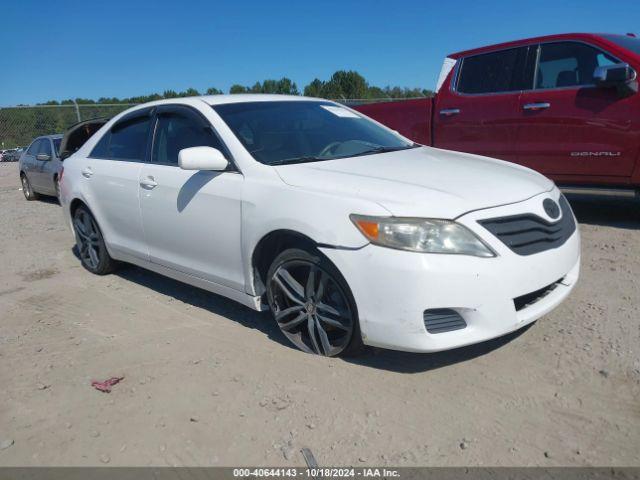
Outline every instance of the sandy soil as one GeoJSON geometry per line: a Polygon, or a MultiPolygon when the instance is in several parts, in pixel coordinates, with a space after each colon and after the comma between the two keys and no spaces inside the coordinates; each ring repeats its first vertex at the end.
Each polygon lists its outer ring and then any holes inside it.
{"type": "Polygon", "coordinates": [[[304,465],[300,447],[310,447],[320,465],[640,465],[640,204],[629,200],[570,197],[581,225],[583,244],[583,271],[580,283],[568,301],[528,329],[489,343],[444,353],[420,355],[374,350],[355,360],[325,359],[304,354],[288,346],[267,314],[258,314],[230,301],[134,267],[126,267],[107,277],[89,275],[72,253],[73,239],[61,220],[60,206],[53,200],[26,202],[19,188],[16,163],[0,166],[0,465],[304,465]],[[92,389],[89,382],[114,376],[126,377],[109,395],[92,389]]]}

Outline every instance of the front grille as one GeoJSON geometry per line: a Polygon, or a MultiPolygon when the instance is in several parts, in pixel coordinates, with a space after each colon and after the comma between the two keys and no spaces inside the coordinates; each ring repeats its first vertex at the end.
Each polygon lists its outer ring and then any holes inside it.
{"type": "Polygon", "coordinates": [[[543,288],[527,294],[514,298],[513,300],[516,311],[519,311],[539,301],[553,291],[558,285],[562,279],[561,279],[543,288]]]}
{"type": "Polygon", "coordinates": [[[562,194],[559,202],[562,216],[558,222],[550,222],[534,214],[524,214],[480,220],[479,223],[493,234],[514,252],[524,256],[534,254],[562,246],[574,232],[576,227],[569,203],[562,194]]]}
{"type": "Polygon", "coordinates": [[[438,309],[429,309],[424,311],[423,316],[425,326],[428,332],[433,334],[446,332],[465,328],[467,325],[463,318],[453,309],[442,308],[438,309]]]}

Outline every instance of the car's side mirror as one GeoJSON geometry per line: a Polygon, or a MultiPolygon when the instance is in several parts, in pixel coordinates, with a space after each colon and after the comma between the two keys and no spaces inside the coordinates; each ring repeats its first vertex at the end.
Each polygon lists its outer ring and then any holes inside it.
{"type": "Polygon", "coordinates": [[[197,146],[183,149],[179,151],[178,158],[178,163],[181,169],[189,170],[225,171],[228,167],[229,163],[220,150],[206,146],[197,146]]]}
{"type": "Polygon", "coordinates": [[[594,79],[597,85],[603,87],[607,87],[618,86],[630,83],[636,79],[636,72],[626,63],[616,64],[596,67],[594,74],[594,79]]]}
{"type": "Polygon", "coordinates": [[[36,159],[40,161],[50,161],[51,159],[51,155],[42,153],[36,155],[36,159]]]}

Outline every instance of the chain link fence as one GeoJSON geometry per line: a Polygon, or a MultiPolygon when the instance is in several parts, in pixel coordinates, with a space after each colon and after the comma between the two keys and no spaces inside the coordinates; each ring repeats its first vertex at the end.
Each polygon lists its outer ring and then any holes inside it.
{"type": "Polygon", "coordinates": [[[27,146],[37,136],[63,133],[72,125],[80,121],[100,117],[110,117],[132,106],[134,104],[85,104],[77,105],[72,104],[68,105],[50,105],[28,106],[4,107],[0,108],[0,149],[10,149],[27,146]]]}
{"type": "MultiPolygon", "coordinates": [[[[47,105],[4,107],[0,107],[0,149],[12,149],[28,146],[34,138],[42,135],[59,134],[63,133],[72,125],[80,121],[102,117],[111,117],[136,104],[66,104],[64,105],[47,105]]],[[[410,99],[376,98],[378,99],[336,99],[335,101],[351,106],[367,103],[404,100],[410,99]]]]}

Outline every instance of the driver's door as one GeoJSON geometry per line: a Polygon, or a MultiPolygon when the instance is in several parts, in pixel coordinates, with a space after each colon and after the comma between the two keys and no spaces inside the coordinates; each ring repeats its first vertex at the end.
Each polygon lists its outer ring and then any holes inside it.
{"type": "Polygon", "coordinates": [[[533,90],[523,92],[519,99],[519,119],[516,143],[516,158],[517,162],[560,180],[562,175],[586,175],[627,177],[631,175],[638,153],[639,144],[636,131],[633,127],[634,113],[633,109],[638,93],[625,96],[619,95],[615,88],[600,88],[595,86],[593,75],[596,67],[620,62],[599,48],[580,42],[567,41],[541,44],[536,69],[536,78],[533,90]]]}
{"type": "Polygon", "coordinates": [[[224,148],[208,121],[197,112],[186,106],[165,105],[157,108],[151,159],[140,171],[140,200],[143,226],[151,262],[203,279],[239,290],[244,290],[244,279],[241,254],[241,203],[244,177],[234,167],[225,172],[182,170],[178,165],[178,153],[181,149],[196,146],[210,146],[225,152],[224,148]]]}

